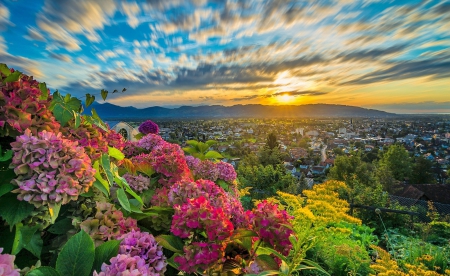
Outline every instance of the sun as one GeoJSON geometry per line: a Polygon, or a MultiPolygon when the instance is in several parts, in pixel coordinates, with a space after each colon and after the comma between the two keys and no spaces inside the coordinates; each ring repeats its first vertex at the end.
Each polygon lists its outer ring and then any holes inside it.
{"type": "Polygon", "coordinates": [[[288,103],[293,101],[294,99],[294,97],[292,95],[288,94],[282,94],[277,97],[277,101],[281,103],[288,103]]]}

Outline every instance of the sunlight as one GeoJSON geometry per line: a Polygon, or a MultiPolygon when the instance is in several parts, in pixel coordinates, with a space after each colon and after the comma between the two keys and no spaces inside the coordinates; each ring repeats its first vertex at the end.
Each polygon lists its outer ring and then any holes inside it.
{"type": "Polygon", "coordinates": [[[293,101],[294,101],[295,97],[289,94],[283,94],[278,96],[277,97],[277,101],[281,103],[289,103],[293,101]]]}

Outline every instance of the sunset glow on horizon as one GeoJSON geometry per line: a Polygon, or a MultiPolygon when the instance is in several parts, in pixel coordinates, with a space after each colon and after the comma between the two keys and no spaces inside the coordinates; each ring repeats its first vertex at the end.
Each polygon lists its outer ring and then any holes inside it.
{"type": "Polygon", "coordinates": [[[91,1],[87,0],[40,0],[31,2],[22,0],[8,0],[0,2],[0,62],[46,82],[51,89],[82,97],[87,93],[98,94],[101,89],[110,90],[128,88],[126,93],[109,94],[108,102],[122,106],[146,107],[150,106],[217,105],[231,106],[239,104],[292,105],[322,103],[352,105],[398,113],[450,113],[450,1],[326,0],[322,1],[234,0],[221,1],[195,0],[120,1],[116,0],[91,1]]]}

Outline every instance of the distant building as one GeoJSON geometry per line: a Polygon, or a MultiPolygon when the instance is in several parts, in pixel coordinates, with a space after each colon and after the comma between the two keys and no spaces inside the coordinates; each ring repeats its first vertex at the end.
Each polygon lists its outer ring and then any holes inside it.
{"type": "Polygon", "coordinates": [[[122,135],[124,138],[125,139],[129,141],[137,141],[137,139],[135,137],[135,135],[139,134],[139,131],[127,123],[125,122],[109,122],[111,129],[122,135]]]}

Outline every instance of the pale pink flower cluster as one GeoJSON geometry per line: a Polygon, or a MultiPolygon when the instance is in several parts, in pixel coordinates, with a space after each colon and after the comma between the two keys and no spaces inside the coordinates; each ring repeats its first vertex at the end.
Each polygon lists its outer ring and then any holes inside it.
{"type": "Polygon", "coordinates": [[[5,254],[1,254],[4,248],[0,248],[0,275],[3,276],[19,276],[19,269],[15,269],[14,264],[15,256],[13,255],[5,254]]]}
{"type": "Polygon", "coordinates": [[[150,185],[150,178],[146,177],[142,175],[137,175],[127,174],[129,173],[125,174],[124,173],[123,177],[127,182],[131,188],[135,191],[140,193],[144,191],[149,189],[150,185]]]}
{"type": "Polygon", "coordinates": [[[102,264],[100,273],[94,271],[93,276],[158,276],[161,274],[157,274],[150,271],[148,265],[146,265],[145,260],[138,256],[131,256],[124,254],[120,254],[110,259],[110,265],[104,263],[102,264]]]}
{"type": "Polygon", "coordinates": [[[61,133],[57,134],[45,131],[40,132],[35,137],[28,128],[23,135],[16,137],[16,142],[11,143],[14,156],[10,166],[18,177],[11,182],[18,186],[13,192],[19,193],[18,199],[27,201],[38,207],[49,204],[65,204],[72,200],[76,200],[81,193],[87,192],[94,180],[95,171],[92,167],[90,158],[88,157],[83,148],[78,146],[78,143],[62,138],[61,133]]]}

